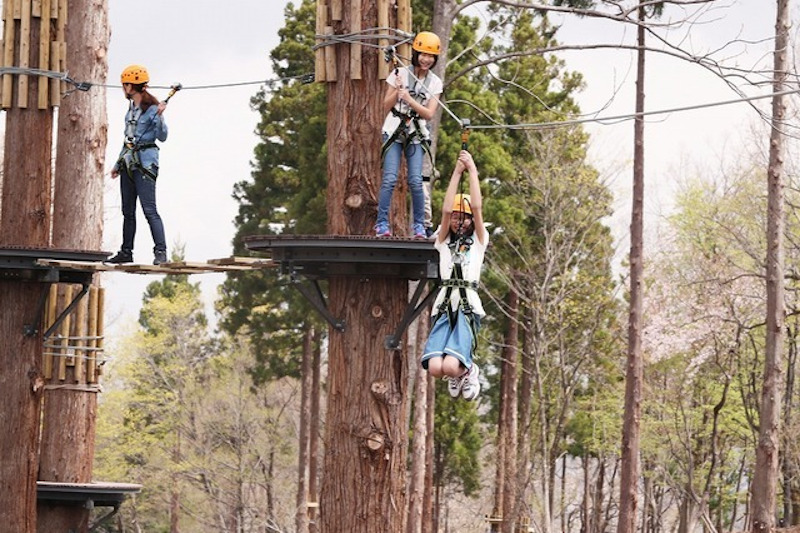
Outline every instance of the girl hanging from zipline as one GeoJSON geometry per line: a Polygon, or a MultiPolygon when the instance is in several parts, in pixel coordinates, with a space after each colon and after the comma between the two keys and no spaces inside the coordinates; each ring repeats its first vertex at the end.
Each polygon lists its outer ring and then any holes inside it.
{"type": "Polygon", "coordinates": [[[480,275],[489,238],[482,215],[482,199],[477,168],[471,155],[467,150],[461,150],[443,201],[441,222],[436,234],[434,246],[439,253],[439,268],[442,284],[433,306],[432,328],[421,359],[422,366],[435,378],[447,377],[449,394],[455,398],[461,396],[467,400],[474,400],[480,392],[479,367],[473,360],[481,318],[486,315],[477,292],[480,275]],[[468,171],[469,195],[457,194],[464,170],[468,171]]]}

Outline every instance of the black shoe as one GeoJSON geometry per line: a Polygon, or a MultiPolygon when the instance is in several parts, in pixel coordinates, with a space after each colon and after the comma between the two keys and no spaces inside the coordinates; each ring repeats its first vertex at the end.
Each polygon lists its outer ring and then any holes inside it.
{"type": "Polygon", "coordinates": [[[133,257],[132,252],[122,251],[121,249],[117,254],[110,258],[105,261],[107,263],[116,264],[129,263],[133,263],[133,257]]]}
{"type": "Polygon", "coordinates": [[[159,265],[167,262],[167,256],[166,251],[162,250],[159,250],[154,252],[154,256],[153,265],[159,265]]]}

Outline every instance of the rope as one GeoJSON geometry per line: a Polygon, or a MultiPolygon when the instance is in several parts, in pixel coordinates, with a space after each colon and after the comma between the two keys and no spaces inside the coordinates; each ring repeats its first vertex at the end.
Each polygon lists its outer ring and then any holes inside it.
{"type": "MultiPolygon", "coordinates": [[[[503,124],[492,120],[493,124],[471,124],[470,129],[496,129],[519,130],[567,127],[589,123],[604,125],[631,120],[641,117],[661,115],[729,105],[800,93],[800,89],[792,89],[755,96],[743,97],[729,100],[715,101],[666,109],[602,117],[597,116],[557,121],[511,124],[503,124]]],[[[65,95],[76,90],[87,92],[91,87],[120,88],[122,85],[97,83],[85,81],[77,81],[70,77],[68,73],[42,69],[7,66],[0,68],[0,74],[41,76],[61,80],[75,87],[65,95]]],[[[181,90],[206,90],[251,85],[262,85],[271,86],[276,83],[300,80],[303,84],[314,82],[314,74],[307,73],[300,75],[283,77],[270,79],[189,86],[183,86],[181,90]]],[[[316,36],[324,41],[319,47],[342,42],[357,43],[386,50],[387,48],[356,40],[356,38],[384,39],[397,39],[393,36],[381,34],[372,36],[360,33],[338,36],[324,35],[316,36]]],[[[435,95],[431,95],[448,115],[458,123],[463,125],[463,120],[435,95]]],[[[174,86],[164,86],[152,85],[153,89],[170,89],[174,86]]],[[[409,34],[402,33],[400,42],[406,42],[409,34]]],[[[413,69],[410,69],[412,78],[420,82],[413,73],[413,69]]],[[[409,65],[398,60],[404,68],[409,65]]],[[[382,30],[385,28],[375,28],[375,30],[382,30]]]]}
{"type": "Polygon", "coordinates": [[[790,95],[800,93],[800,89],[792,89],[761,95],[685,106],[681,107],[606,117],[599,117],[536,123],[527,123],[510,125],[506,124],[484,125],[471,125],[472,129],[507,129],[511,130],[534,129],[540,129],[574,125],[592,122],[596,122],[602,125],[606,123],[616,123],[641,117],[682,112],[747,102],[779,96],[790,95]]]}
{"type": "MultiPolygon", "coordinates": [[[[106,362],[112,360],[109,358],[102,358],[94,356],[79,355],[75,354],[54,352],[47,351],[43,351],[43,355],[47,356],[69,358],[73,358],[80,359],[86,361],[92,360],[96,361],[98,365],[102,366],[106,362]]],[[[61,347],[64,349],[71,350],[85,350],[85,348],[69,347],[61,347]]]]}
{"type": "MultiPolygon", "coordinates": [[[[114,88],[121,88],[123,85],[115,84],[105,84],[85,81],[79,82],[73,79],[65,72],[60,72],[40,69],[20,67],[0,67],[0,75],[7,74],[41,76],[60,80],[69,83],[75,87],[75,90],[86,91],[93,87],[114,88]]],[[[266,85],[271,86],[276,83],[295,80],[299,80],[305,83],[310,83],[314,81],[314,73],[307,73],[300,75],[283,77],[271,79],[214,84],[191,86],[181,86],[181,90],[214,89],[250,85],[266,85]]],[[[173,89],[175,85],[166,86],[154,85],[149,85],[150,88],[157,89],[173,89]]]]}

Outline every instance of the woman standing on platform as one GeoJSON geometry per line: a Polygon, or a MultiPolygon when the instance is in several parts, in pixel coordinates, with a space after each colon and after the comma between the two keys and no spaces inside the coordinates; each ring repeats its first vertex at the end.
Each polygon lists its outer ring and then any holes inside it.
{"type": "Polygon", "coordinates": [[[136,230],[136,202],[138,198],[149,226],[154,243],[154,265],[158,265],[167,261],[165,233],[162,220],[158,212],[156,202],[156,182],[159,170],[159,147],[155,144],[156,140],[163,142],[167,139],[168,130],[162,115],[167,106],[146,90],[150,77],[145,67],[138,65],[131,65],[124,69],[121,75],[122,86],[125,97],[131,102],[125,118],[125,141],[119,157],[111,172],[112,179],[120,176],[121,205],[123,217],[123,241],[120,251],[108,260],[109,263],[133,263],[133,249],[136,230]]]}
{"type": "Polygon", "coordinates": [[[439,254],[439,269],[442,285],[434,303],[435,314],[432,318],[432,328],[421,359],[421,365],[437,378],[448,377],[448,391],[453,398],[461,396],[467,400],[474,400],[480,392],[479,368],[473,359],[477,345],[477,338],[481,320],[486,315],[477,290],[489,237],[482,215],[482,199],[477,168],[470,153],[462,149],[448,185],[442,208],[441,223],[436,234],[434,245],[439,254]],[[465,169],[469,176],[469,195],[457,194],[460,181],[465,169]]]}

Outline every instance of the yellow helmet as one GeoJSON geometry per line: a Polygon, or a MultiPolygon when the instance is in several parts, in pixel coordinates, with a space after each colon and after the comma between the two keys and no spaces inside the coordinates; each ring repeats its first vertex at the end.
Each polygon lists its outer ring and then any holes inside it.
{"type": "Polygon", "coordinates": [[[121,75],[121,83],[128,83],[138,85],[148,83],[150,80],[147,69],[141,65],[130,65],[124,69],[121,75]]]}
{"type": "Polygon", "coordinates": [[[441,45],[440,38],[435,33],[429,32],[420,32],[415,37],[412,45],[412,49],[421,53],[425,53],[438,56],[440,53],[441,45]]]}
{"type": "Polygon", "coordinates": [[[469,194],[456,194],[455,197],[452,209],[453,212],[462,212],[468,215],[472,216],[471,200],[469,194]]]}

